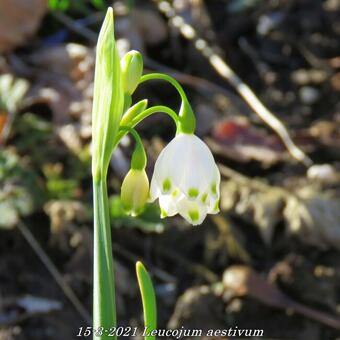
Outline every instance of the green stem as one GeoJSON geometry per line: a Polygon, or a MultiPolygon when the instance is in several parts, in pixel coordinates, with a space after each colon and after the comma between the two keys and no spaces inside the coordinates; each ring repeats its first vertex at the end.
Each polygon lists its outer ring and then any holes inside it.
{"type": "Polygon", "coordinates": [[[142,141],[138,133],[134,128],[127,126],[121,126],[120,125],[119,130],[124,131],[128,133],[131,133],[134,138],[136,143],[142,145],[143,145],[142,141]]]}
{"type": "Polygon", "coordinates": [[[152,114],[162,112],[167,114],[173,119],[176,124],[177,125],[179,121],[179,117],[175,111],[166,106],[160,105],[156,105],[158,106],[153,106],[145,110],[136,116],[132,119],[131,127],[135,126],[140,122],[152,114]]]}
{"type": "MultiPolygon", "coordinates": [[[[93,180],[94,216],[94,271],[93,284],[94,288],[93,305],[93,331],[101,327],[105,329],[109,329],[116,326],[116,314],[115,295],[114,280],[111,238],[111,228],[109,218],[109,213],[106,178],[97,181],[93,180]]],[[[103,340],[116,339],[116,337],[110,337],[106,334],[99,336],[94,333],[93,339],[101,339],[103,340]]]]}
{"type": "MultiPolygon", "coordinates": [[[[133,128],[142,121],[142,120],[155,113],[163,112],[167,114],[173,119],[177,127],[179,120],[179,118],[175,111],[165,106],[159,105],[157,106],[153,106],[145,110],[136,116],[129,122],[129,126],[127,127],[133,128]]],[[[118,145],[121,140],[128,132],[129,131],[124,131],[120,131],[119,130],[115,140],[114,147],[114,148],[118,145]]]]}
{"type": "Polygon", "coordinates": [[[142,76],[140,80],[140,83],[150,80],[162,80],[166,81],[176,88],[182,100],[181,107],[179,114],[179,120],[177,126],[177,133],[183,133],[194,134],[196,127],[196,119],[190,104],[184,91],[182,87],[177,80],[168,75],[160,73],[153,73],[142,76]]]}
{"type": "Polygon", "coordinates": [[[133,152],[131,160],[131,169],[140,170],[144,170],[146,166],[147,162],[147,158],[143,144],[141,139],[137,131],[133,128],[126,126],[121,126],[120,125],[119,130],[128,132],[129,133],[134,137],[136,143],[134,152],[133,152]]]}
{"type": "Polygon", "coordinates": [[[182,87],[177,80],[168,75],[160,73],[152,73],[144,75],[143,75],[140,80],[140,83],[142,83],[149,80],[163,80],[168,82],[175,87],[179,94],[180,94],[182,101],[188,101],[187,97],[182,87]]]}

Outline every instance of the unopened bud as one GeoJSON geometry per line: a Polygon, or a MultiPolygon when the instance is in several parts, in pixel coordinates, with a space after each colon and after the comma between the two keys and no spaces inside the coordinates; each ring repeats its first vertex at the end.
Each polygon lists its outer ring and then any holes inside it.
{"type": "Polygon", "coordinates": [[[145,170],[130,169],[123,181],[121,189],[121,201],[125,210],[133,216],[140,214],[143,210],[148,198],[149,192],[149,181],[147,176],[145,170]]]}
{"type": "Polygon", "coordinates": [[[122,76],[124,92],[130,95],[132,95],[138,85],[139,82],[142,75],[143,69],[143,62],[142,55],[137,51],[132,50],[125,54],[121,61],[122,76]]]}

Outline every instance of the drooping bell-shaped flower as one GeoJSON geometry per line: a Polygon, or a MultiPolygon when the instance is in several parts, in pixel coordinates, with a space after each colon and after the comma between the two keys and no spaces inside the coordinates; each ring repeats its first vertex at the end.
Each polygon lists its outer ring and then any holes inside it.
{"type": "Polygon", "coordinates": [[[205,143],[199,138],[193,134],[183,133],[179,133],[162,151],[156,162],[150,188],[150,200],[153,201],[158,198],[161,209],[162,217],[172,216],[178,213],[190,223],[194,225],[201,224],[205,218],[207,214],[215,214],[219,211],[220,181],[220,174],[211,152],[205,143]]]}

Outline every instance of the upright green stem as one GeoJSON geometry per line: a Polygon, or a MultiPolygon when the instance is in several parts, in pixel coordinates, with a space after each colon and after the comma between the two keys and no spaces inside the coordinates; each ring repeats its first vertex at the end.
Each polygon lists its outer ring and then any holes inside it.
{"type": "Polygon", "coordinates": [[[147,158],[143,144],[143,143],[137,131],[134,129],[130,127],[126,126],[120,126],[119,129],[120,130],[126,131],[130,133],[134,138],[136,143],[135,148],[132,154],[131,161],[131,169],[140,170],[144,170],[146,166],[147,162],[147,158]]]}
{"type": "Polygon", "coordinates": [[[94,289],[93,310],[93,339],[101,339],[103,340],[116,339],[116,337],[110,337],[104,333],[102,335],[94,333],[100,326],[105,329],[109,329],[116,326],[116,312],[114,279],[112,253],[111,236],[111,229],[109,219],[109,213],[107,191],[106,178],[93,181],[94,215],[94,268],[93,285],[94,289]]]}

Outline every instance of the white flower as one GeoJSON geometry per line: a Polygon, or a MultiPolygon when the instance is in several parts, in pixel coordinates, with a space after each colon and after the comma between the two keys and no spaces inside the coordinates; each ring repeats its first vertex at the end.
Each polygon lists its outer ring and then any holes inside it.
{"type": "Polygon", "coordinates": [[[215,214],[219,212],[220,180],[220,174],[211,152],[205,143],[194,134],[180,134],[176,136],[161,152],[156,162],[153,176],[151,181],[150,196],[150,202],[158,198],[161,209],[162,217],[172,216],[178,213],[190,223],[194,225],[201,224],[205,218],[207,214],[215,214]]]}

